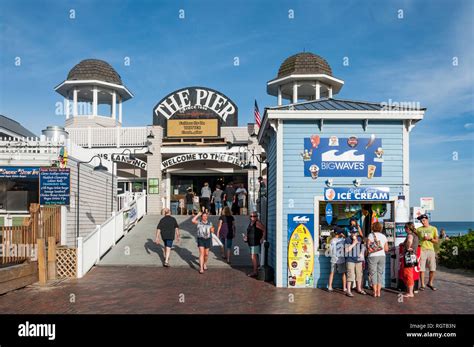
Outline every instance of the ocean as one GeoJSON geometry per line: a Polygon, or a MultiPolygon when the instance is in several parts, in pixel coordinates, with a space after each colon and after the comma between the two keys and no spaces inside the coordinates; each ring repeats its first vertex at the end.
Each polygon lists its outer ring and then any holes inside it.
{"type": "Polygon", "coordinates": [[[439,233],[442,227],[446,230],[446,234],[450,236],[457,236],[461,233],[462,235],[467,234],[470,228],[474,230],[474,221],[466,222],[457,222],[447,221],[449,222],[441,221],[431,221],[430,224],[437,227],[439,233]]]}

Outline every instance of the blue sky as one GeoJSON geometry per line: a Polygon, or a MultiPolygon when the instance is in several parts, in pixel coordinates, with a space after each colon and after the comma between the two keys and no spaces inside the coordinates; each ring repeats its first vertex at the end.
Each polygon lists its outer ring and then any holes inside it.
{"type": "Polygon", "coordinates": [[[116,69],[135,97],[124,105],[124,126],[139,126],[152,123],[152,107],[164,96],[173,90],[192,85],[201,85],[220,90],[234,100],[239,108],[240,125],[253,121],[253,99],[257,99],[261,109],[277,104],[275,98],[266,94],[266,82],[275,77],[279,66],[286,57],[304,50],[319,54],[328,60],[335,76],[346,82],[338,98],[383,102],[387,100],[420,102],[427,110],[425,119],[416,126],[411,135],[411,204],[415,206],[420,196],[435,196],[434,220],[474,220],[474,121],[473,116],[474,72],[474,2],[469,0],[389,1],[169,1],[43,1],[3,0],[0,4],[0,113],[17,120],[37,134],[47,125],[63,125],[64,119],[55,115],[55,104],[62,99],[52,89],[65,79],[69,70],[82,59],[95,58],[106,60],[116,69]],[[21,57],[21,66],[15,66],[15,57],[21,57]],[[124,57],[130,57],[130,66],[124,66],[124,57]],[[343,66],[343,57],[349,57],[349,66],[343,66]],[[179,19],[179,10],[184,10],[185,19],[179,19]],[[71,8],[75,11],[75,19],[69,18],[71,8]],[[234,66],[234,57],[239,57],[240,65],[234,66]],[[294,19],[289,19],[289,10],[294,10],[294,19]],[[453,66],[453,57],[458,59],[458,66],[453,66]],[[403,19],[399,19],[399,10],[403,10],[403,19]],[[452,160],[456,151],[459,160],[452,160]]]}

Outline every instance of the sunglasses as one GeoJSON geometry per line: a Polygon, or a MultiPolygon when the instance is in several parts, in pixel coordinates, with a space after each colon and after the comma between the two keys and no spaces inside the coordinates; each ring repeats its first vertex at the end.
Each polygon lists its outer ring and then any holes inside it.
{"type": "Polygon", "coordinates": [[[256,218],[258,216],[254,215],[251,215],[250,218],[256,218]]]}

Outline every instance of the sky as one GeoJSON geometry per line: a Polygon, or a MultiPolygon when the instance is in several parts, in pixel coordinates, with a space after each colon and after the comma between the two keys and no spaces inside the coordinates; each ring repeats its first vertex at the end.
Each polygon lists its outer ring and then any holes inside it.
{"type": "Polygon", "coordinates": [[[427,109],[424,120],[418,123],[410,134],[410,167],[411,205],[416,207],[421,196],[435,197],[434,221],[474,221],[474,77],[474,0],[329,1],[257,1],[253,0],[231,1],[118,1],[45,1],[1,0],[0,5],[0,113],[16,120],[38,135],[48,125],[64,125],[64,116],[55,114],[56,104],[62,100],[53,88],[65,80],[70,69],[82,60],[89,58],[104,59],[115,68],[134,97],[123,105],[123,126],[140,126],[152,124],[152,110],[158,101],[172,91],[188,86],[205,86],[221,91],[232,99],[239,107],[239,125],[253,122],[253,106],[255,98],[261,109],[276,105],[276,98],[266,94],[266,82],[274,78],[281,63],[289,56],[302,51],[312,52],[325,58],[331,66],[334,76],[345,81],[338,98],[378,102],[417,102],[427,109]]]}

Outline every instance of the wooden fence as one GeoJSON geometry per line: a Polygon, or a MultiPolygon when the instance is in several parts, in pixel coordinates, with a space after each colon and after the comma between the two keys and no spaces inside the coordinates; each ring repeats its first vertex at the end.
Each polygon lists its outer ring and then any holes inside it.
{"type": "Polygon", "coordinates": [[[61,242],[61,206],[41,206],[38,204],[30,204],[30,217],[26,218],[22,226],[12,226],[6,227],[4,226],[0,228],[1,234],[0,239],[1,245],[0,266],[15,265],[29,259],[34,255],[34,251],[38,238],[47,240],[53,236],[57,244],[61,242]]]}

